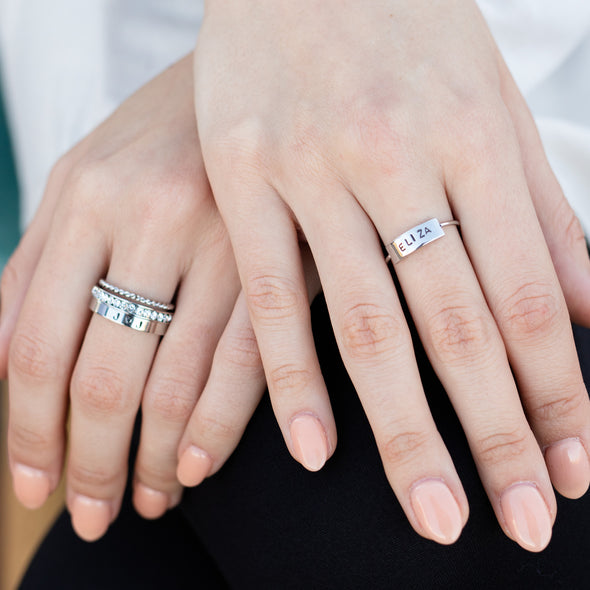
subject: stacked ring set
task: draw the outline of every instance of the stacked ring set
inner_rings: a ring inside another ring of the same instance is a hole
[[[145,298],[132,292],[126,291],[112,285],[101,279],[98,285],[93,286],[90,308],[93,312],[113,322],[133,329],[140,332],[155,334],[160,336],[165,334],[173,318],[174,305],[162,303]]]

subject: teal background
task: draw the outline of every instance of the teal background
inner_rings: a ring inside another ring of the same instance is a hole
[[[18,188],[9,135],[2,100],[2,93],[0,88],[0,273],[4,267],[11,253],[17,245],[19,237],[19,219]]]

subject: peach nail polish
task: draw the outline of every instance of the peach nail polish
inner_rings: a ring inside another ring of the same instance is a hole
[[[204,451],[193,445],[186,449],[182,455],[177,468],[177,477],[181,484],[188,487],[192,487],[201,483],[210,472],[212,465],[212,461],[209,455]]]
[[[111,508],[108,502],[87,497],[80,495],[76,495],[73,500],[71,506],[71,516],[73,528],[80,537],[87,541],[94,541],[102,537],[109,527],[112,517]]]
[[[290,425],[290,431],[295,454],[298,461],[307,469],[314,472],[320,470],[326,462],[328,455],[328,445],[325,432],[320,422],[315,416],[308,414],[303,414],[295,418]]]
[[[574,499],[581,497],[588,489],[590,482],[590,462],[585,449],[581,442],[575,438],[568,438],[550,445],[545,451],[545,460],[554,486],[559,493],[569,498]]]
[[[49,478],[47,474],[40,470],[31,468],[21,464],[15,464],[13,470],[13,484],[15,494],[20,502],[26,507],[30,509],[36,509],[42,506],[48,498],[51,490],[51,486]]]
[[[550,541],[552,530],[551,518],[546,504],[538,489],[532,483],[520,483],[507,488],[503,493],[501,499],[501,506],[507,526],[515,541],[523,548],[533,552],[538,552],[544,549]]]
[[[458,503],[444,481],[433,479],[428,479],[420,482],[411,489],[411,503],[417,518],[432,540],[445,545],[453,543],[458,539],[463,528],[461,512]]]
[[[159,518],[165,513],[168,508],[169,503],[169,499],[166,493],[148,487],[141,483],[136,483],[134,489],[133,502],[136,508],[144,518],[153,519]]]

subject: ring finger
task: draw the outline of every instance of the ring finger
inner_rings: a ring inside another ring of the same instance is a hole
[[[94,540],[102,536],[118,512],[127,476],[127,460],[132,431],[140,401],[159,339],[156,335],[143,333],[94,315],[91,320],[72,376],[71,389],[71,449],[68,466],[67,502],[74,528],[81,537],[87,540]],[[134,256],[129,255],[129,250],[116,248],[113,254],[107,280],[111,283],[157,301],[169,302],[174,294],[181,270],[161,257],[138,253]],[[142,277],[137,277],[139,267]]]

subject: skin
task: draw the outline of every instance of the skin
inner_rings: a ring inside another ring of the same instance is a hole
[[[107,120],[60,160],[53,170],[40,209],[5,270],[1,279],[2,311],[0,323],[0,377],[9,377],[10,406],[8,448],[16,495],[28,508],[38,508],[56,487],[63,471],[67,478],[67,502],[77,534],[90,541],[101,537],[118,513],[125,484],[130,440],[138,408],[142,408],[141,440],[134,473],[134,505],[144,517],[155,518],[180,501],[182,487],[176,475],[178,447],[189,418],[207,451],[205,476],[214,473],[231,454],[265,388],[264,376],[227,234],[212,197],[202,163],[193,108],[192,61],[191,54],[139,90]],[[170,301],[176,292],[177,312],[165,338],[142,334],[92,315],[88,308],[91,287],[102,277],[156,300]],[[318,292],[318,283],[309,260],[310,297]],[[63,467],[67,439],[69,443],[67,466]],[[232,395],[240,385],[240,399]]]
[[[390,482],[417,533],[433,538],[417,518],[411,496],[423,481],[434,480],[451,488],[464,524],[468,509],[462,487],[425,404],[411,345],[379,243],[397,235],[427,215],[462,219],[462,242],[455,228],[396,268],[426,348],[459,413],[499,521],[508,535],[501,496],[519,481],[540,490],[551,521],[556,510],[548,474],[562,494],[577,498],[588,486],[588,475],[573,464],[562,478],[545,449],[571,438],[588,445],[588,403],[573,348],[567,310],[580,323],[589,324],[589,275],[583,235],[546,162],[533,123],[478,14],[469,3],[441,3],[442,14],[418,2],[405,12],[403,3],[371,2],[360,13],[353,3],[249,3],[219,2],[223,15],[209,7],[196,55],[195,95],[206,166],[235,248],[245,294],[241,293],[229,240],[211,196],[193,121],[191,61],[187,58],[143,88],[54,168],[41,209],[3,276],[0,333],[0,373],[10,375],[11,408],[9,438],[10,467],[26,466],[26,485],[15,485],[21,501],[32,507],[40,505],[57,483],[64,458],[66,413],[71,412],[68,502],[78,534],[89,541],[102,535],[117,512],[126,475],[126,459],[135,412],[141,403],[144,418],[135,476],[135,506],[146,517],[156,517],[179,500],[180,484],[194,485],[218,469],[235,447],[265,385],[257,339],[277,416],[291,454],[305,464],[290,434],[297,417],[310,416],[321,422],[329,457],[336,445],[335,427],[309,332],[308,302],[317,290],[305,237],[318,263],[341,351],[372,424]],[[161,343],[90,315],[87,309],[90,288],[100,276],[149,297],[169,301],[178,288],[176,321]],[[38,316],[39,307],[49,307],[58,313]],[[517,375],[519,390],[511,377],[508,360]],[[522,413],[519,392],[530,420]]]
[[[509,499],[515,488],[537,496],[536,515],[549,526],[556,516],[552,484],[566,497],[578,497],[589,487],[590,403],[581,377],[569,321],[590,324],[590,272],[583,234],[547,162],[533,120],[475,4],[468,0],[418,1],[266,0],[206,2],[206,11],[195,54],[195,103],[205,167],[218,205],[229,232],[276,415],[286,443],[296,460],[306,462],[294,440],[293,423],[298,416],[313,416],[329,457],[335,447],[336,430],[327,394],[314,350],[297,236],[305,235],[318,269],[341,354],[373,428],[390,484],[416,531],[432,539],[416,512],[413,493],[420,481],[444,482],[466,521],[468,504],[456,471],[433,422],[422,389],[409,335],[380,245],[430,217],[461,220],[461,231],[446,227],[446,237],[416,252],[394,267],[423,343],[461,421],[491,503],[504,532],[529,550],[539,551],[548,543],[550,532],[530,543],[514,533]],[[581,451],[579,462],[555,460],[560,441],[574,441]]]

